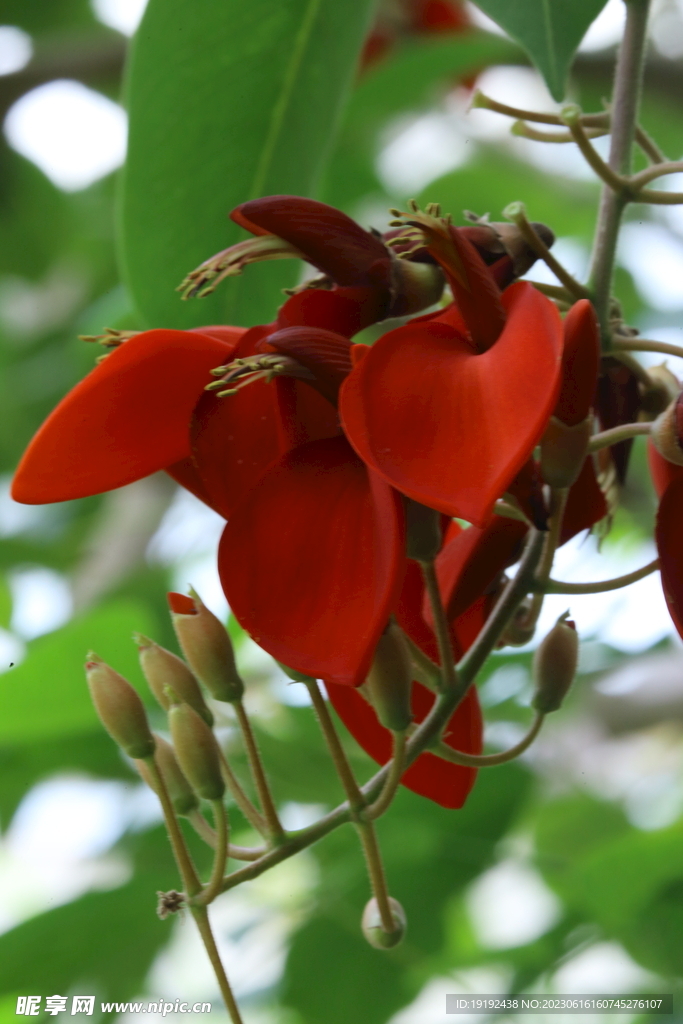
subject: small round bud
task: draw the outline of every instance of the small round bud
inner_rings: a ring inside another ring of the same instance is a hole
[[[419,561],[432,561],[440,551],[443,541],[440,513],[420,503],[408,498],[405,502],[406,518],[406,557]]]
[[[186,663],[174,654],[140,634],[134,634],[134,640],[138,646],[140,662],[143,673],[155,697],[163,709],[167,711],[171,707],[171,702],[166,692],[166,688],[170,687],[182,702],[189,704],[206,722],[208,726],[213,726],[213,716],[206,704],[196,680]]]
[[[154,734],[156,745],[154,755],[158,769],[165,783],[172,803],[177,814],[183,816],[198,808],[198,800],[178,764],[172,746],[159,735]],[[158,794],[157,786],[145,760],[136,760],[136,766],[143,779],[152,790]]]
[[[535,685],[535,693],[531,705],[543,715],[559,709],[575,677],[578,661],[579,641],[574,622],[567,618],[568,612],[560,618],[543,640],[535,652],[532,672]]]
[[[389,896],[389,902],[395,927],[394,931],[388,932],[384,931],[376,898],[374,897],[369,900],[364,909],[361,922],[361,930],[368,943],[375,948],[382,950],[392,948],[401,943],[406,931],[406,916],[401,904],[395,899]]]
[[[172,704],[169,713],[169,726],[177,759],[183,773],[198,796],[207,800],[217,800],[223,796],[225,785],[221,774],[218,744],[212,731],[205,722],[188,704]]]
[[[191,589],[190,596],[174,593],[168,595],[173,624],[180,646],[193,673],[215,699],[226,702],[233,702],[241,699],[244,691],[244,686],[235,666],[234,654],[228,633],[222,623],[203,603],[196,593]]]
[[[147,721],[146,713],[139,695],[127,681],[93,653],[89,653],[85,666],[87,681],[91,696],[100,720],[109,734],[128,756],[135,759],[141,759],[149,756],[154,752],[155,742]]]
[[[375,653],[371,669],[366,679],[363,689],[374,708],[379,721],[384,727],[397,732],[404,732],[412,722],[411,696],[412,688],[412,666],[409,651],[400,628],[392,621],[380,638]]]
[[[592,416],[575,425],[568,425],[552,415],[541,441],[541,470],[544,481],[553,488],[568,488],[578,479],[586,456],[593,425]]]
[[[683,392],[652,422],[651,433],[651,439],[654,446],[665,459],[677,465],[683,465]]]

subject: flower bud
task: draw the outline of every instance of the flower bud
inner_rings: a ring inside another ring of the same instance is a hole
[[[441,549],[443,541],[440,513],[407,497],[405,502],[406,516],[406,525],[407,557],[420,561],[428,562],[433,560]]]
[[[140,634],[135,634],[134,639],[138,646],[140,662],[143,673],[155,697],[163,709],[167,711],[172,705],[165,688],[170,687],[181,701],[191,706],[206,722],[211,727],[213,723],[213,716],[206,704],[196,680],[186,663],[174,654]]]
[[[205,800],[218,800],[223,796],[225,785],[221,774],[218,744],[212,731],[201,717],[188,704],[173,704],[169,711],[169,726],[177,759],[182,772],[197,795]]]
[[[87,681],[91,696],[100,720],[109,734],[128,756],[135,759],[145,758],[154,753],[155,741],[148,724],[144,707],[139,696],[132,686],[119,674],[94,654],[89,652],[85,666]]]
[[[650,438],[654,446],[665,459],[676,465],[683,465],[683,391],[652,423]]]
[[[172,746],[159,735],[154,734],[156,745],[154,754],[158,769],[165,783],[170,799],[177,814],[185,816],[198,807],[198,800],[178,764]],[[158,790],[154,779],[145,761],[137,760],[135,765],[143,779],[152,790],[158,794]]]
[[[647,368],[647,375],[650,380],[649,386],[639,385],[640,395],[640,408],[646,419],[653,419],[666,409],[669,404],[677,398],[681,390],[681,383],[665,363]]]
[[[552,488],[568,488],[578,479],[585,460],[593,427],[593,419],[590,414],[583,421],[573,425],[567,424],[555,416],[551,416],[541,442],[541,470],[544,481]]]
[[[535,652],[532,672],[535,685],[535,694],[532,701],[533,707],[543,715],[559,709],[570,687],[576,672],[578,659],[579,641],[574,622],[567,618],[568,612],[561,617],[543,640]]]
[[[394,622],[390,623],[378,642],[370,672],[365,681],[363,689],[374,708],[381,725],[393,731],[402,732],[406,730],[412,721],[411,697],[412,685],[412,667],[410,654],[400,628]]]
[[[445,285],[445,278],[441,268],[433,264],[421,262],[415,262],[405,259],[394,259],[392,263],[393,293],[387,316],[393,317],[411,315],[437,303],[441,298]]]
[[[236,670],[233,650],[227,631],[220,621],[203,603],[196,593],[191,589],[190,596],[174,593],[168,595],[174,629],[185,658],[194,674],[216,700],[228,702],[240,700],[244,691],[244,685]]]
[[[395,899],[389,896],[389,903],[395,927],[394,931],[388,932],[384,931],[376,898],[374,897],[369,900],[364,909],[361,922],[361,930],[368,943],[376,949],[389,949],[399,944],[405,935],[406,927],[406,916],[401,904]]]

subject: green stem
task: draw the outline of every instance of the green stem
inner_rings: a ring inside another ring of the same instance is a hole
[[[243,1020],[233,994],[220,958],[208,917],[206,907],[191,907],[193,916],[197,925],[199,932],[215,973],[226,1008],[229,1014],[232,1024],[244,1024]]]
[[[659,568],[659,559],[655,558],[651,562],[640,568],[624,575],[608,580],[583,583],[575,583],[559,581],[548,579],[544,585],[545,593],[556,594],[590,594],[607,592],[625,587],[648,576]]]
[[[683,347],[678,346],[670,343],[654,340],[640,339],[642,338],[627,339],[619,337],[613,340],[613,348],[618,351],[646,351],[670,355],[683,358]]]
[[[410,638],[406,632],[402,630],[401,632],[409,650],[415,679],[435,692],[439,692],[440,687],[441,677],[439,666],[429,658],[415,642]]]
[[[632,148],[635,135],[642,82],[649,0],[626,0],[627,15],[624,33],[617,60],[613,97],[610,114],[611,141],[608,165],[615,174],[622,176],[630,174]],[[627,200],[623,193],[606,184],[603,188],[594,243],[590,276],[594,303],[601,327],[604,350],[609,350],[611,339],[609,320],[611,288],[619,229]]]
[[[593,453],[606,447],[610,447],[625,440],[628,440],[637,436],[645,435],[649,435],[651,431],[651,423],[647,422],[636,422],[634,423],[623,424],[599,433],[593,436],[589,443],[588,452]]]
[[[630,180],[630,185],[633,189],[638,190],[657,178],[670,174],[683,172],[683,161],[669,161],[656,164],[632,176]]]
[[[252,775],[259,797],[267,828],[272,840],[276,842],[280,841],[284,833],[283,829],[277,814],[251,725],[241,700],[233,703],[245,745]]]
[[[250,801],[230,766],[223,751],[219,745],[219,753],[221,773],[228,789],[236,804],[244,816],[261,835],[265,835],[267,830],[265,820]]]
[[[393,737],[394,742],[393,749],[393,756],[389,766],[389,772],[380,795],[374,803],[367,807],[365,815],[369,820],[374,820],[384,814],[390,805],[397,791],[405,766],[406,733],[394,732]]]
[[[376,900],[383,931],[390,933],[394,932],[396,927],[389,899],[384,867],[374,827],[370,821],[355,823],[360,838],[365,858],[373,894]]]
[[[541,558],[536,575],[536,582],[543,583],[549,578],[556,552],[560,539],[563,518],[568,496],[568,488],[552,490],[551,495],[549,521]],[[524,623],[525,628],[533,632],[544,602],[544,591],[532,586],[535,591],[527,616]]]
[[[216,840],[214,859],[211,876],[208,884],[192,902],[195,906],[207,906],[221,893],[228,852],[228,838],[229,834],[228,819],[225,807],[222,800],[213,800],[212,807],[214,816]]]
[[[525,204],[521,202],[515,202],[508,205],[502,214],[516,224],[523,238],[562,283],[569,293],[576,299],[591,297],[589,291],[571,275],[554,256],[534,229],[526,214]]]
[[[497,766],[508,762],[520,756],[531,744],[539,733],[545,717],[543,714],[537,712],[530,728],[526,735],[514,746],[506,751],[494,754],[482,755],[476,755],[454,750],[442,741],[434,745],[431,749],[433,753],[445,760],[460,765],[480,768],[485,767]]]
[[[153,755],[144,759],[155,786],[163,811],[166,826],[174,855],[187,897],[191,898],[201,890],[201,883],[182,834],[174,808],[161,772]]]
[[[458,681],[454,663],[455,659],[450,633],[450,628],[441,597],[434,562],[425,561],[420,563],[433,619],[441,666],[441,679],[443,691],[448,692],[455,689]]]

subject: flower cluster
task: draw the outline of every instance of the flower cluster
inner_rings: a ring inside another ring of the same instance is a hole
[[[221,580],[233,613],[258,644],[296,673],[325,680],[331,702],[359,743],[381,764],[391,759],[392,733],[380,723],[363,687],[382,637],[397,623],[417,658],[436,667],[443,659],[420,565],[433,562],[456,659],[474,643],[530,530],[547,531],[553,495],[563,494],[560,543],[602,518],[608,511],[589,449],[598,376],[599,334],[591,304],[582,299],[562,321],[555,304],[529,282],[517,280],[536,258],[511,226],[477,221],[457,228],[434,207],[402,213],[385,237],[362,229],[342,213],[318,202],[291,196],[274,196],[242,204],[231,217],[254,236],[205,262],[182,283],[185,296],[205,293],[252,261],[290,256],[303,258],[322,275],[289,295],[272,323],[248,328],[210,326],[190,331],[156,329],[125,337],[60,403],[30,443],[14,479],[13,496],[24,503],[54,502],[102,493],[163,469],[227,520],[217,557]],[[449,808],[461,806],[474,781],[475,770],[425,751],[405,772],[403,784]],[[475,689],[470,687],[444,731],[444,743],[453,750],[475,755],[481,751],[481,718]],[[415,724],[425,719],[435,700],[424,675],[412,684],[410,714]],[[382,334],[373,346],[354,343],[353,337],[368,326],[398,316],[407,322]],[[681,477],[666,486],[659,526],[671,543],[668,493],[683,485]],[[453,301],[438,304],[446,284]],[[537,226],[550,245],[550,232]]]

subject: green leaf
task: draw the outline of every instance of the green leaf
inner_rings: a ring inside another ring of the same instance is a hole
[[[566,81],[575,52],[588,28],[606,4],[607,0],[476,0],[476,5],[502,28],[525,49],[534,64],[543,76],[554,99],[561,101],[565,95]]]
[[[280,193],[311,195],[316,187],[348,91],[373,5],[372,0],[278,0],[151,0],[133,46],[128,87],[130,121],[129,154],[124,176],[122,218],[124,266],[133,298],[149,325],[185,328],[207,323],[268,321],[276,308],[279,288],[293,283],[299,266],[289,261],[253,267],[244,277],[228,283],[210,298],[182,303],[174,290],[187,272],[218,251],[245,236],[227,217],[232,207],[258,196]]]
[[[30,644],[26,659],[17,667],[0,676],[0,744],[10,744],[77,733],[93,728],[98,720],[88,693],[83,667],[86,654],[91,648],[133,683],[139,683],[141,679],[136,648],[130,637],[134,630],[149,634],[154,628],[146,608],[140,604],[128,602],[106,605],[73,620],[60,630],[37,639]]]

